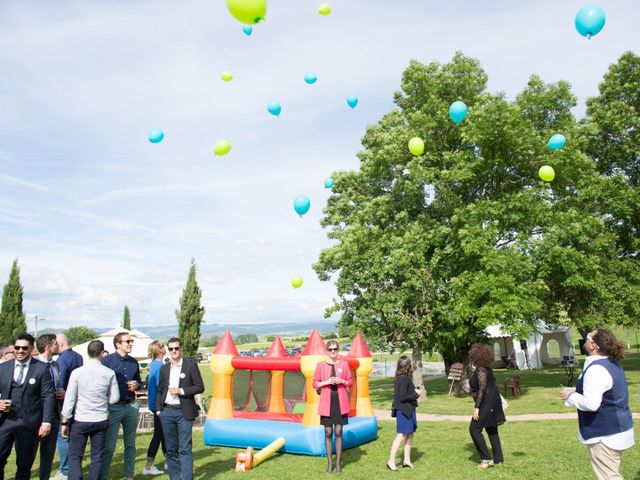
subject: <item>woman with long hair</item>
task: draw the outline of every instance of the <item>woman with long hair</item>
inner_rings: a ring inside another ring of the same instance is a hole
[[[325,430],[325,445],[327,457],[327,473],[333,472],[332,450],[332,439],[335,432],[335,447],[336,453],[335,472],[342,472],[341,459],[343,441],[342,434],[343,425],[348,424],[349,402],[347,391],[352,386],[352,378],[349,366],[345,360],[338,357],[339,345],[336,340],[329,340],[326,345],[329,356],[328,360],[319,362],[316,366],[313,382],[313,386],[320,395],[318,413]]]
[[[494,352],[488,345],[474,344],[468,354],[468,359],[476,368],[469,382],[475,401],[475,405],[469,429],[470,434],[476,449],[480,455],[481,461],[477,468],[485,469],[504,462],[498,430],[498,426],[505,422],[505,418],[498,386],[492,368],[494,360]],[[487,431],[493,452],[493,460],[489,453],[486,442],[482,433],[483,429]]]
[[[162,451],[166,456],[166,449],[163,436],[163,432],[159,416],[155,413],[159,410],[156,407],[156,394],[159,381],[160,368],[163,366],[163,356],[166,354],[164,346],[160,341],[156,340],[149,344],[148,351],[148,355],[152,360],[147,378],[148,402],[148,410],[152,413],[154,421],[154,430],[152,438],[147,451],[146,464],[142,471],[142,475],[158,475],[164,473],[154,465],[154,461],[160,446],[162,447]]]
[[[584,346],[587,355],[582,372],[574,388],[566,388],[560,393],[567,406],[574,406],[578,409],[579,441],[587,446],[592,466],[598,479],[623,479],[619,472],[622,452],[635,444],[632,414],[629,405],[628,385],[623,368],[619,362],[624,356],[624,347],[610,330],[599,328],[587,334]]]
[[[404,448],[403,467],[408,468],[413,468],[410,457],[412,440],[417,427],[416,409],[417,405],[417,400],[420,394],[420,389],[415,387],[412,380],[412,366],[411,359],[404,354],[398,360],[396,370],[394,385],[394,397],[392,408],[396,414],[396,429],[397,435],[392,443],[389,460],[387,463],[387,468],[394,471],[398,470],[395,463],[395,458],[401,444],[404,440]]]

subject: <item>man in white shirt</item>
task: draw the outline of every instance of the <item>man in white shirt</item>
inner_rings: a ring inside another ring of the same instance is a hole
[[[91,461],[88,480],[101,480],[104,448],[106,433],[109,423],[109,404],[114,404],[119,401],[120,395],[114,371],[102,365],[100,359],[105,346],[101,340],[95,340],[90,342],[87,348],[89,359],[86,365],[76,369],[71,373],[62,411],[62,435],[69,438],[69,450],[68,455],[70,479],[82,479],[82,463],[87,439],[91,438]]]
[[[623,369],[618,362],[623,358],[623,346],[609,330],[599,328],[588,335],[584,346],[587,356],[582,373],[579,378],[575,388],[566,388],[560,393],[567,406],[574,406],[578,409],[579,423],[579,441],[587,445],[592,465],[598,480],[608,480],[623,479],[619,472],[622,451],[634,445],[633,421],[628,401],[628,388]]]

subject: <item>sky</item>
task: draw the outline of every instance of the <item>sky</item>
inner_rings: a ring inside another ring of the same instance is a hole
[[[587,2],[568,0],[507,1],[331,0],[332,13],[325,17],[316,13],[321,0],[270,0],[265,20],[247,37],[222,0],[69,0],[62,2],[32,0],[28,2],[0,2],[0,284],[6,283],[13,259],[18,258],[24,290],[24,308],[30,330],[37,314],[40,328],[114,327],[120,324],[125,303],[130,307],[133,327],[172,324],[191,261],[195,259],[206,323],[306,322],[312,327],[336,295],[333,283],[319,281],[312,268],[322,248],[331,246],[319,222],[330,191],[323,184],[333,171],[357,169],[364,129],[394,107],[392,97],[410,60],[448,62],[457,50],[478,59],[489,76],[488,89],[514,99],[534,73],[547,82],[569,81],[579,102],[574,115],[584,116],[586,98],[594,96],[608,66],[628,50],[639,53],[638,0],[601,1],[608,20],[602,32],[589,41],[574,30],[574,15]],[[311,198],[311,210],[301,218],[293,211],[293,199],[301,193]],[[233,150],[223,157],[213,155],[213,146],[220,138],[230,141]],[[146,135],[155,127],[166,132],[162,143],[150,144]],[[268,114],[267,105],[276,100],[283,106],[279,119]],[[296,290],[289,283],[294,274],[303,275],[304,285]],[[353,111],[345,102],[349,94],[358,95],[359,103]],[[303,81],[305,72],[314,72],[319,80],[312,86]],[[234,73],[231,83],[219,79],[223,69]]]

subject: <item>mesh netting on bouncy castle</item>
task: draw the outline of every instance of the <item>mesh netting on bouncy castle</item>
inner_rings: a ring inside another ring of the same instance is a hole
[[[324,429],[320,424],[318,412],[319,396],[312,386],[313,377],[317,363],[327,358],[326,347],[318,331],[314,329],[302,353],[292,356],[287,354],[280,338],[276,337],[265,357],[240,356],[228,330],[214,350],[211,360],[211,368],[213,375],[213,391],[204,431],[204,441],[206,445],[263,448],[279,437],[283,437],[285,441],[282,452],[313,455],[326,455],[324,443]],[[342,358],[348,362],[354,382],[349,392],[350,408],[348,424],[343,427],[343,448],[350,448],[375,439],[377,435],[377,422],[373,412],[369,395],[369,375],[372,369],[372,358],[361,336],[357,334],[348,355]]]

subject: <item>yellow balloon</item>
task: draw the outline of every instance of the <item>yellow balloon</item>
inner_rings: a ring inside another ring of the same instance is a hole
[[[231,147],[230,143],[226,140],[220,140],[215,144],[214,148],[214,152],[216,155],[223,156],[227,154],[228,154],[231,149]]]
[[[221,79],[226,82],[227,82],[231,81],[233,77],[232,72],[228,71],[229,70],[224,70],[221,74]]]
[[[326,16],[330,14],[331,12],[331,7],[329,4],[325,3],[324,3],[320,5],[318,9],[318,13],[324,16]]]
[[[267,7],[267,0],[226,0],[227,6],[233,17],[244,24],[255,24],[263,20],[265,16]]]
[[[424,143],[422,139],[418,137],[414,137],[408,142],[408,147],[410,151],[413,155],[417,156],[421,155],[424,151],[425,146]]]
[[[555,176],[555,172],[553,168],[551,166],[545,165],[540,168],[538,173],[540,178],[544,181],[546,182],[550,182],[554,180]]]
[[[300,287],[302,285],[303,281],[302,276],[298,275],[294,275],[291,281],[291,285],[296,289]]]

